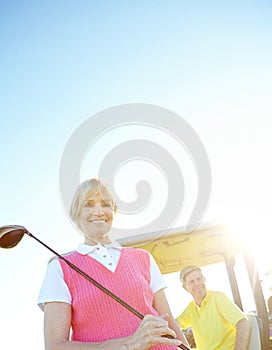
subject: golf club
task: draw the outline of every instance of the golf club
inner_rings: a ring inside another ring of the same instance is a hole
[[[97,287],[123,306],[139,318],[143,320],[144,316],[131,306],[117,296],[87,274],[61,255],[44,243],[27,230],[24,226],[16,225],[8,225],[0,227],[0,247],[7,249],[15,247],[21,240],[25,234],[34,239],[49,250],[56,256],[61,259],[73,269]],[[178,347],[184,350],[189,350],[187,346],[182,344]],[[169,335],[165,337],[171,338]]]

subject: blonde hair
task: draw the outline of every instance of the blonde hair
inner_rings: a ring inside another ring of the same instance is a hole
[[[69,214],[72,220],[76,225],[79,229],[78,222],[78,216],[80,211],[85,205],[87,200],[92,197],[98,196],[104,197],[110,200],[115,213],[117,210],[117,206],[109,190],[106,185],[102,183],[99,179],[94,178],[85,181],[78,186],[75,192],[70,208]]]
[[[181,270],[180,275],[180,279],[183,286],[185,285],[185,280],[186,276],[192,272],[197,271],[199,271],[201,274],[202,276],[202,271],[199,267],[194,265],[189,265],[191,266],[187,266]]]

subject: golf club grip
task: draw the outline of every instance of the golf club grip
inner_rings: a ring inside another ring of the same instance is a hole
[[[183,344],[179,345],[178,347],[184,350],[190,350],[188,347]],[[173,339],[174,337],[170,335],[164,335],[162,336],[170,339]]]

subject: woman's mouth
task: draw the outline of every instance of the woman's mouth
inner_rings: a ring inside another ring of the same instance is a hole
[[[101,224],[106,223],[106,220],[104,219],[97,219],[93,220],[89,220],[91,223],[96,224]]]

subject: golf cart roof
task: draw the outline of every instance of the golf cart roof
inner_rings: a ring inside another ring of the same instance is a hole
[[[179,271],[184,267],[188,265],[194,265],[203,266],[225,261],[225,258],[234,258],[240,249],[239,239],[233,235],[228,227],[223,225],[211,225],[205,224],[190,232],[184,227],[172,229],[167,231],[154,232],[125,238],[118,240],[122,246],[140,248],[149,251],[155,259],[160,269],[162,274]]]

